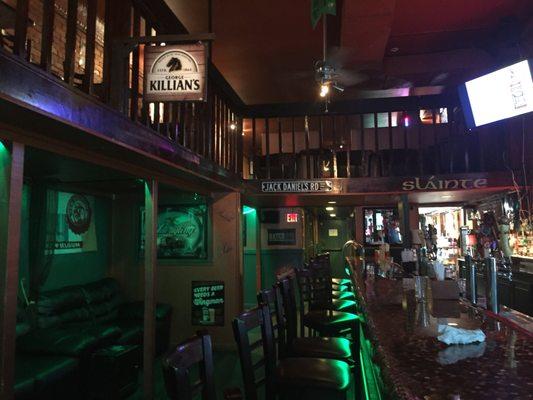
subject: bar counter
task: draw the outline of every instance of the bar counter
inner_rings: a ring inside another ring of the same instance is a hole
[[[447,301],[434,302],[429,299],[425,302],[416,302],[414,290],[404,289],[402,280],[394,280],[370,276],[364,280],[353,262],[348,260],[353,270],[357,294],[366,322],[362,331],[372,345],[374,352],[372,360],[379,368],[384,387],[382,391],[385,398],[430,400],[451,399],[533,399],[533,336],[513,325],[491,317],[483,310],[459,301]],[[446,345],[437,340],[437,327],[442,324],[467,329],[481,329],[486,335],[485,342],[466,345]]]

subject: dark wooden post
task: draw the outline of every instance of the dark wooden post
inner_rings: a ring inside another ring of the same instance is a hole
[[[400,228],[402,235],[402,243],[404,248],[410,248],[411,246],[410,216],[410,207],[408,198],[408,194],[402,194],[399,202],[398,206],[400,221]]]
[[[270,164],[270,138],[269,123],[269,119],[265,117],[265,128],[266,148],[266,163],[267,175],[267,179],[270,179],[271,175]]]
[[[87,30],[86,39],[85,62],[85,71],[83,79],[83,90],[90,94],[94,93],[93,92],[94,70],[95,60],[96,28],[97,12],[97,0],[87,0]]]
[[[12,399],[14,395],[13,391],[14,381],[17,301],[18,285],[20,230],[24,158],[24,145],[19,143],[13,143],[11,153],[0,140],[0,300],[0,399]]]
[[[44,0],[43,3],[42,31],[41,50],[41,66],[46,72],[50,72],[51,68],[52,60],[53,28],[54,24],[55,8],[54,9],[55,0]],[[86,63],[86,69],[87,67],[87,61]]]
[[[15,33],[13,53],[26,60],[26,44],[27,30],[28,20],[29,4],[29,0],[17,0],[16,9]]]
[[[258,158],[256,153],[257,149],[256,138],[256,119],[252,117],[252,146],[251,157],[253,168],[253,178],[256,179],[258,178],[257,163]]]
[[[310,142],[309,134],[310,136],[309,127],[309,120],[308,116],[305,116],[304,124],[305,138],[306,159],[306,172],[307,176],[306,177],[307,179],[311,179],[310,163],[310,159],[309,140]],[[318,178],[318,173],[317,176]]]
[[[155,316],[156,298],[155,294],[157,257],[157,225],[158,203],[158,182],[154,179],[145,182],[145,214],[144,261],[145,277],[144,300],[144,328],[143,351],[143,394],[145,399],[152,399],[154,395],[154,368],[155,346]]]
[[[65,38],[65,59],[63,64],[64,68],[64,81],[71,85],[73,84],[75,72],[75,62],[76,56],[75,52],[77,27],[77,20],[78,0],[68,0],[67,21],[67,26]]]
[[[105,38],[104,71],[104,83],[110,106],[124,113],[126,110],[126,96],[128,85],[128,64],[126,59],[127,55],[126,47],[121,43],[116,41],[131,36],[131,1],[106,1],[105,20]]]
[[[236,134],[237,136],[237,158],[236,162],[237,164],[237,168],[236,172],[242,179],[243,175],[243,128],[244,130],[243,124],[243,120],[240,116],[238,119],[238,129]]]

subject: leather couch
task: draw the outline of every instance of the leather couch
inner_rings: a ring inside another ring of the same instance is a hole
[[[71,286],[41,293],[35,307],[33,328],[20,321],[17,325],[17,346],[15,388],[17,398],[41,398],[40,391],[48,391],[60,381],[63,385],[76,374],[83,375],[83,366],[90,354],[99,349],[113,345],[142,345],[144,307],[142,302],[128,303],[124,301],[118,282],[110,277],[85,285]],[[158,304],[156,308],[156,356],[168,349],[170,329],[171,307],[165,304]]]

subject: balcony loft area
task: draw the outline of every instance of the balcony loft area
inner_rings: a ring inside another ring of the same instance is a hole
[[[513,149],[499,129],[491,127],[470,133],[465,126],[462,112],[456,93],[440,84],[432,88],[374,89],[399,83],[394,81],[377,83],[377,77],[348,90],[347,94],[334,94],[327,114],[324,103],[309,95],[309,88],[302,92],[300,74],[284,92],[308,93],[307,102],[293,103],[245,104],[213,62],[227,70],[232,64],[220,54],[232,39],[219,32],[221,44],[214,40],[210,64],[207,102],[156,103],[143,101],[144,46],[164,43],[162,38],[150,43],[150,36],[186,34],[187,30],[172,14],[165,4],[134,2],[129,9],[130,18],[126,20],[124,9],[101,1],[59,1],[51,2],[6,0],[1,3],[6,15],[0,43],[12,65],[12,71],[19,70],[16,62],[25,62],[58,79],[55,86],[89,94],[89,98],[81,97],[92,105],[106,104],[128,117],[143,134],[153,133],[163,147],[191,151],[187,158],[198,162],[198,157],[245,179],[283,178],[288,179],[331,177],[383,177],[418,173],[423,175],[485,171],[506,171],[517,157],[502,158],[501,148]],[[82,127],[87,121],[76,120],[65,102],[64,110],[36,102],[30,93],[18,91],[9,95],[46,112],[57,113],[59,118],[73,118],[71,122]],[[440,75],[443,84],[447,78],[451,89],[462,69]],[[481,71],[488,62],[484,57],[475,67]],[[276,70],[274,78],[284,80],[286,74]],[[106,130],[97,124],[86,128],[97,131]],[[304,127],[304,116],[308,116],[308,133]],[[121,20],[123,25],[115,23],[106,28],[110,21]],[[397,59],[389,54],[386,59],[390,63]],[[416,85],[427,84],[420,76]],[[337,47],[330,43],[334,57]],[[35,83],[27,82],[28,92]],[[375,97],[405,95],[412,94],[406,97]],[[70,108],[80,106],[71,101]],[[138,36],[147,38],[139,43]],[[14,54],[20,61],[8,56]]]

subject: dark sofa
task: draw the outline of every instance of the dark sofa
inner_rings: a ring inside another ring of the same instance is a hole
[[[35,397],[44,397],[40,392],[52,393],[59,382],[63,382],[58,386],[65,386],[76,374],[83,375],[83,368],[91,354],[98,349],[113,345],[142,345],[143,335],[143,321],[144,307],[142,302],[128,303],[124,301],[118,282],[110,277],[90,284],[66,287],[56,290],[41,293],[36,304],[33,328],[26,328],[27,324],[19,322],[17,326],[17,347],[15,389],[17,398]],[[171,306],[158,303],[156,310],[156,354],[161,354],[168,348],[170,329]]]

